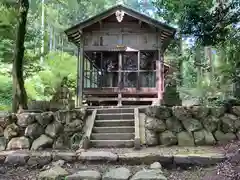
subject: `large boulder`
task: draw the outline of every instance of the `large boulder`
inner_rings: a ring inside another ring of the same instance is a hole
[[[71,113],[68,112],[70,111],[64,110],[60,110],[54,113],[54,115],[55,120],[56,120],[62,123],[63,124],[68,123],[66,122],[70,122],[71,118]]]
[[[232,108],[232,112],[239,117],[240,117],[240,106],[233,106]]]
[[[34,140],[32,145],[31,150],[39,150],[43,148],[47,148],[52,147],[53,141],[54,140],[44,134],[42,135],[38,138],[35,140]]]
[[[43,127],[38,124],[39,123],[36,123],[28,125],[26,129],[25,130],[25,136],[30,138],[33,139],[33,140],[37,138],[44,133],[44,131]]]
[[[191,111],[186,107],[180,106],[175,106],[173,107],[172,108],[172,112],[174,116],[178,119],[182,121],[188,119],[192,117]]]
[[[169,146],[172,145],[176,145],[177,143],[177,138],[173,133],[173,132],[166,130],[168,131],[164,131],[163,133],[160,133],[159,140],[160,138],[160,143],[163,145]]]
[[[224,144],[230,142],[231,142],[231,141],[236,139],[236,135],[233,133],[224,133],[218,130],[218,131],[215,132],[214,135],[216,139],[220,144]]]
[[[4,130],[0,125],[0,137],[4,135]]]
[[[71,132],[73,133],[77,132],[81,132],[83,127],[83,122],[84,121],[80,120],[77,119],[73,121],[70,123],[65,125],[64,128],[64,132],[69,132],[67,133]]]
[[[128,180],[131,175],[131,174],[130,170],[124,167],[119,167],[121,168],[113,168],[108,171],[104,174],[102,179],[105,180]]]
[[[11,150],[22,149],[29,149],[30,147],[30,142],[28,138],[26,137],[15,137],[17,138],[12,138],[9,142],[7,146],[7,150]]]
[[[213,145],[217,142],[216,141],[212,133],[205,130],[202,130],[194,132],[194,140],[196,145]]]
[[[188,132],[183,131],[177,134],[178,144],[180,146],[192,146],[196,145],[194,143],[194,139],[192,135],[193,134],[191,134]]]
[[[6,126],[12,124],[12,123],[16,123],[17,121],[17,117],[15,113],[3,112],[5,113],[1,114],[0,119],[0,126],[3,126],[1,127],[6,128]]]
[[[187,118],[189,119],[182,120],[182,123],[184,127],[188,132],[192,132],[202,129],[203,127],[200,121],[196,119],[191,118]]]
[[[208,131],[204,130],[203,133],[204,131],[205,140],[205,144],[208,145],[212,145],[216,144],[216,141],[212,133]]]
[[[222,126],[222,130],[224,133],[233,132],[233,133],[236,132],[237,128],[236,130],[235,124],[238,120],[239,121],[238,117],[234,116],[236,115],[229,114],[225,114],[222,118],[221,116]]]
[[[208,116],[210,109],[208,107],[202,106],[193,106],[192,108],[191,106],[191,111],[193,115],[193,117],[197,118],[198,119],[202,119]]]
[[[201,130],[197,131],[193,133],[194,135],[194,140],[196,145],[204,145],[205,143],[205,135],[204,130]]]
[[[205,118],[204,118],[202,122],[203,122],[203,125],[204,127],[207,131],[212,132],[217,131],[215,130],[220,129],[221,124],[221,120],[218,118],[214,116],[209,116]]]
[[[18,135],[20,131],[19,125],[18,127],[15,123],[13,123],[9,125],[5,128],[4,133],[4,137],[8,140],[9,140],[14,137],[18,136]]]
[[[175,133],[181,132],[183,129],[182,125],[180,121],[174,117],[171,117],[167,119],[166,122],[167,129]]]
[[[6,137],[0,137],[0,151],[1,151],[5,150],[7,141],[5,138]]]
[[[98,171],[90,170],[81,170],[83,171],[78,171],[78,172],[73,174],[66,177],[67,180],[86,180],[84,179],[89,180],[101,180],[101,175]]]
[[[164,122],[162,120],[148,116],[147,115],[145,123],[145,127],[149,130],[151,130],[157,132],[162,132],[166,130],[166,126]]]
[[[159,162],[155,162],[150,165],[150,169],[162,169],[162,166]]]
[[[132,180],[166,180],[168,179],[164,176],[162,171],[160,170],[162,169],[157,169],[147,170],[143,169],[143,170],[137,172],[131,179]]]
[[[49,123],[53,121],[53,112],[52,112],[48,111],[50,112],[45,112],[36,114],[35,117],[38,123],[45,128]]]
[[[38,180],[56,180],[65,179],[65,177],[69,174],[66,170],[59,166],[55,166],[47,170],[40,172],[40,174],[38,176]]]
[[[158,110],[157,112],[159,112],[155,114],[155,118],[156,117],[160,119],[166,119],[172,116],[171,109],[168,107],[164,106],[160,106],[159,105]]]
[[[31,124],[35,122],[35,114],[33,113],[26,113],[28,112],[24,113],[16,114],[18,121],[17,119],[17,123],[20,127],[24,128]]]
[[[55,120],[55,121],[48,125],[45,130],[45,134],[46,134],[52,138],[56,138],[61,131],[63,130],[63,126],[59,121]]]
[[[240,130],[238,130],[236,134],[236,135],[239,141],[240,139]]]
[[[163,106],[150,106],[146,108],[145,112],[148,116],[153,117],[157,117],[159,119],[166,119],[170,117],[171,115],[171,109],[169,107]]]
[[[210,107],[210,112],[212,116],[217,117],[221,117],[223,114],[224,116],[224,114],[226,110],[227,109],[223,106],[217,106],[213,107]]]
[[[156,133],[156,132],[146,129],[145,132],[145,134],[146,144],[150,146],[158,145],[158,137]]]

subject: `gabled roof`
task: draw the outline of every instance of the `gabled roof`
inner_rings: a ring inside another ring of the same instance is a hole
[[[72,27],[66,30],[65,31],[69,39],[70,40],[77,44],[80,40],[80,34],[81,30],[93,24],[114,14],[117,10],[121,10],[125,12],[124,13],[130,16],[140,20],[159,29],[164,33],[164,37],[165,37],[164,41],[170,38],[173,38],[176,32],[176,29],[166,24],[159,21],[148,16],[138,12],[128,7],[121,5],[117,5],[109,9],[80,23],[75,25]]]

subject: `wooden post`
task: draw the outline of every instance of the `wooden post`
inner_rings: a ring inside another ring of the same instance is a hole
[[[118,76],[118,106],[122,106],[122,92],[121,94],[122,86],[122,54],[123,53],[119,52],[118,61],[119,61]]]
[[[138,56],[137,69],[138,70],[137,73],[137,90],[140,90],[140,49],[138,52]]]
[[[89,82],[90,80],[90,88],[94,88],[93,83],[93,65],[92,61],[88,61],[90,66],[90,75],[89,80],[90,78]]]
[[[165,90],[165,86],[164,88],[165,84],[164,83],[165,81],[164,70],[165,72],[164,67],[164,56],[165,55],[161,54],[161,78],[162,82],[161,80],[162,84],[161,82],[162,88],[162,94]]]
[[[76,104],[75,102],[77,108],[78,106],[79,108],[79,90],[80,84],[79,86],[79,81],[80,73],[79,75],[80,69],[79,70],[80,66],[80,49],[78,46],[77,54],[77,58],[78,56],[77,61],[77,82],[76,95],[77,99],[76,97]]]
[[[157,64],[156,63],[157,69],[157,79],[158,79],[157,83],[158,97],[158,102],[160,102],[162,98],[162,64],[161,60],[162,62],[161,55],[161,51],[159,48],[158,53],[158,58],[156,62]]]
[[[101,72],[100,79],[100,87],[102,88],[104,84],[103,83],[104,72],[103,68],[104,70],[103,65],[103,54],[101,51],[101,57],[100,62],[101,60],[100,65]]]
[[[83,38],[81,38],[80,50],[79,53],[80,51],[79,64],[79,82],[78,97],[78,106],[81,106],[82,105],[83,95],[84,81],[83,77],[84,79],[84,55],[83,42]]]

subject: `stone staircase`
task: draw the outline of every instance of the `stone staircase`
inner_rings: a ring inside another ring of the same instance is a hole
[[[135,131],[135,117],[134,108],[109,108],[107,109],[97,109],[95,113],[95,118],[90,138],[90,141],[91,147],[101,148],[122,147],[134,147]]]

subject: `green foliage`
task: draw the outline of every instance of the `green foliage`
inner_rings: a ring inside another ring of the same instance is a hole
[[[11,91],[12,93],[12,88],[11,77],[10,77],[0,74],[0,110],[10,109],[12,96]]]
[[[14,8],[10,8],[5,5],[1,3],[0,4],[0,45],[0,61],[12,61],[13,48],[13,44],[15,35],[14,26],[15,28],[16,18],[16,13]]]
[[[229,25],[239,22],[240,18],[240,7],[237,1],[230,0],[217,2],[214,0],[190,0],[186,1],[170,0],[155,0],[154,3],[158,10],[158,14],[163,17],[166,21],[172,22],[178,25],[182,34],[193,36],[198,40],[200,44],[204,46],[215,45],[226,40],[226,38],[229,32]]]
[[[51,52],[45,56],[45,62],[43,66],[43,69],[27,79],[26,78],[25,86],[29,99],[38,100],[49,100],[56,91],[59,86],[61,83],[64,77],[68,77],[67,85],[72,91],[73,93],[76,86],[76,75],[77,71],[76,69],[77,65],[77,61],[76,57],[72,56],[67,53],[61,52]]]

